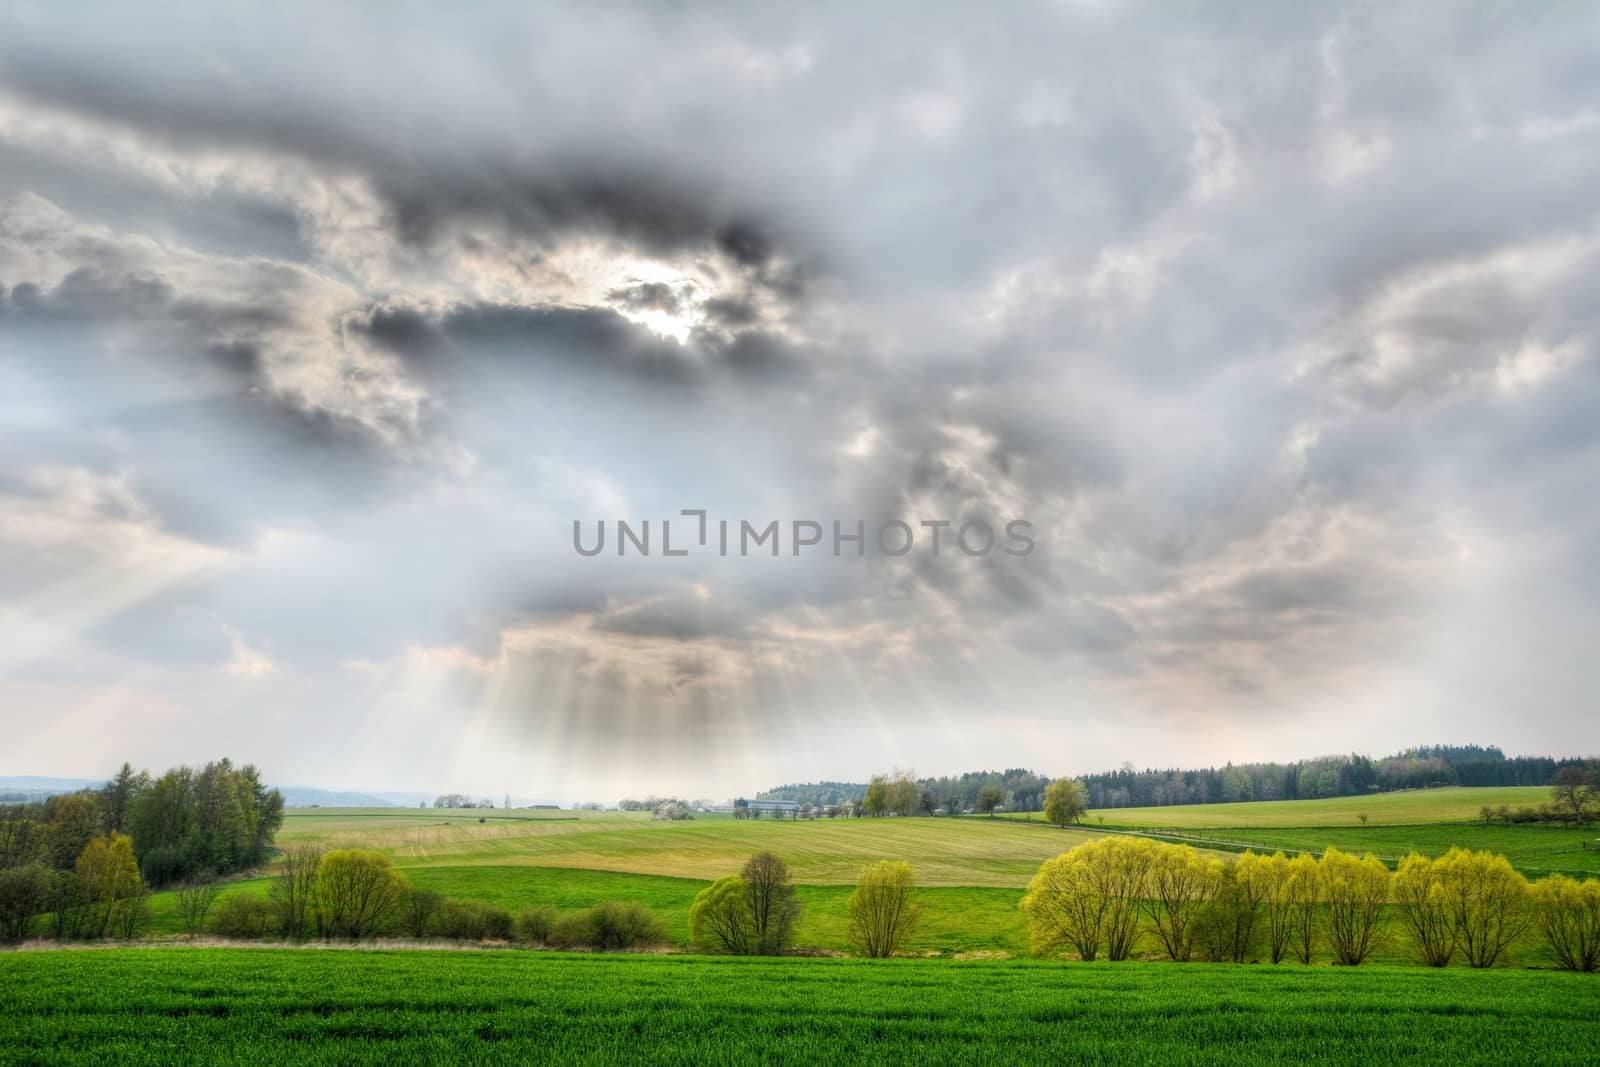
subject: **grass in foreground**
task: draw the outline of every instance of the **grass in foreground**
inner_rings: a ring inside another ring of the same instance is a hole
[[[736,1064],[749,1062],[922,1064],[1087,1062],[1112,1063],[1370,1062],[1589,1063],[1600,1044],[1600,980],[1557,972],[1306,969],[1003,962],[771,960],[515,953],[148,949],[0,954],[0,1062],[73,1064],[531,1062]]]

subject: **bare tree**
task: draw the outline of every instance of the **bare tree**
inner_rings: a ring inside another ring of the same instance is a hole
[[[179,889],[176,894],[176,902],[188,935],[192,937],[202,932],[206,918],[220,893],[220,885],[210,872],[201,872],[194,880]]]
[[[1587,767],[1572,764],[1557,771],[1553,779],[1552,797],[1555,809],[1570,822],[1586,824],[1593,821],[1600,813],[1600,789],[1596,783],[1596,773]]]
[[[285,939],[300,940],[308,936],[314,905],[318,872],[323,856],[323,849],[313,845],[297,845],[285,850],[278,873],[269,891],[269,897]]]
[[[763,851],[752,855],[745,865],[740,876],[747,885],[755,953],[765,955],[781,954],[788,946],[800,909],[786,864],[775,854]]]

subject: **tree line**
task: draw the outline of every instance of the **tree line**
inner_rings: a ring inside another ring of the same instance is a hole
[[[958,776],[918,778],[914,772],[899,770],[875,776],[867,783],[818,782],[786,785],[759,793],[756,799],[793,801],[823,815],[948,815],[997,810],[1036,812],[1043,810],[1045,792],[1052,780],[1027,769],[1013,768],[1002,771],[968,772]]]
[[[1371,853],[1362,858],[1330,848],[1319,858],[1246,852],[1231,864],[1191,848],[1127,835],[1089,841],[1043,864],[1020,903],[1029,916],[1034,954],[1048,957],[1068,951],[1084,961],[1129,959],[1142,933],[1151,934],[1165,956],[1175,961],[1243,962],[1260,957],[1276,964],[1290,958],[1309,965],[1325,953],[1346,967],[1362,964],[1396,931],[1419,962],[1441,968],[1458,956],[1474,969],[1494,966],[1531,929],[1536,929],[1562,968],[1593,972],[1600,966],[1600,880],[1553,875],[1531,884],[1503,855],[1455,848],[1436,859],[1411,853],[1393,873]]]
[[[1591,775],[1600,770],[1600,762],[1580,758],[1506,757],[1499,747],[1434,745],[1414,748],[1376,760],[1360,754],[1326,756],[1289,762],[1229,763],[1221,767],[1137,770],[1130,761],[1117,770],[1079,776],[1091,808],[1143,807],[1264,800],[1313,799],[1442,786],[1550,786],[1563,769],[1576,768]],[[989,806],[1010,811],[1041,812],[1051,778],[1023,768],[930,778],[911,778],[922,790],[907,812],[892,804],[898,814],[975,812],[998,790],[999,799]],[[864,803],[872,783],[828,782],[787,784],[758,794],[758,799],[788,800],[849,814]],[[885,780],[907,777],[899,771]]]
[[[50,931],[59,938],[130,936],[143,921],[147,891],[179,882],[205,880],[258,866],[268,858],[273,838],[283,819],[282,794],[266,786],[254,766],[235,767],[226,757],[197,769],[180,765],[155,778],[126,764],[103,787],[54,796],[36,803],[0,804],[0,928],[9,937],[23,936],[37,914],[47,913]]]

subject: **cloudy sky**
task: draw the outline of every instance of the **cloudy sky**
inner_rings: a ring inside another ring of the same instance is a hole
[[[1018,4],[976,21],[968,5],[481,7],[451,18],[426,5],[228,7],[186,14],[23,2],[0,17],[0,774],[99,775],[125,758],[153,768],[230,753],[280,783],[605,799],[655,790],[716,798],[790,780],[1023,765],[1051,774],[1472,741],[1556,755],[1600,750],[1600,12],[1592,5]],[[782,528],[781,553],[660,555],[661,520],[692,541],[682,509]],[[898,521],[924,538],[906,555],[789,548],[793,521]],[[1031,522],[1033,553],[930,551],[922,521],[1007,523]],[[652,555],[577,554],[571,526],[652,524]]]

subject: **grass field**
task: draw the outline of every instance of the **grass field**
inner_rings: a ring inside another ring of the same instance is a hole
[[[1591,831],[1535,826],[1487,826],[1473,817],[1482,805],[1534,803],[1548,791],[1440,789],[1348,800],[1219,805],[1094,812],[1085,829],[1059,830],[1037,819],[970,818],[854,819],[779,822],[702,816],[686,822],[661,822],[636,814],[395,809],[298,809],[289,811],[278,843],[377,848],[390,854],[414,886],[516,909],[546,904],[568,911],[611,900],[638,901],[660,914],[673,944],[687,945],[689,903],[712,879],[737,871],[751,852],[765,848],[781,854],[791,867],[805,911],[796,931],[796,945],[824,952],[848,952],[846,899],[860,865],[882,858],[908,859],[916,869],[925,918],[907,948],[912,954],[1028,953],[1027,925],[1016,903],[1041,862],[1097,834],[1103,814],[1105,829],[1162,828],[1220,847],[1319,851],[1329,846],[1397,858],[1414,849],[1436,855],[1457,844],[1503,852],[1524,872],[1537,877],[1552,869],[1600,875],[1600,852],[1580,847]],[[171,938],[184,931],[171,893],[153,897],[151,934]],[[266,878],[235,881],[226,891],[266,893]],[[1378,954],[1386,962],[1405,961],[1396,949]]]
[[[887,857],[912,862],[921,885],[1024,887],[1043,861],[1089,838],[1087,830],[1049,831],[987,819],[850,819],[793,821],[741,820],[710,815],[679,822],[654,821],[649,815],[612,813],[434,812],[388,809],[301,809],[288,812],[278,843],[315,842],[331,847],[364,847],[384,850],[402,867],[526,866],[575,868],[709,880],[737,871],[751,853],[765,848],[783,855],[797,882],[812,885],[853,885],[861,866]]]
[[[405,871],[410,884],[449,896],[483,901],[515,911],[525,906],[549,904],[560,910],[574,910],[613,900],[641,902],[664,920],[671,943],[682,946],[689,943],[688,911],[695,895],[710,883],[699,880],[557,868],[541,869],[519,866],[409,868]],[[1018,909],[1021,889],[985,887],[932,887],[918,891],[924,917],[905,947],[909,954],[1006,953],[1020,956],[1028,951],[1027,917]],[[796,888],[803,910],[794,941],[800,949],[827,952],[848,952],[846,903],[851,887],[801,885]],[[156,937],[179,937],[184,929],[172,893],[153,896],[150,934]],[[231,883],[226,892],[267,893],[268,880],[263,878]]]
[[[1334,826],[1392,825],[1443,822],[1469,822],[1478,819],[1481,807],[1537,805],[1551,800],[1549,787],[1505,787],[1483,788],[1450,787],[1314,800],[1267,801],[1140,808],[1109,808],[1092,811],[1089,824],[1113,827],[1160,827],[1164,828]],[[1362,814],[1369,816],[1366,825],[1359,820]]]
[[[1591,1064],[1600,1041],[1600,984],[1593,977],[1554,972],[1035,963],[737,959],[498,952],[124,949],[0,955],[0,1064],[389,1064],[419,1062],[765,1063],[998,1064],[1085,1062],[1115,1064],[1376,1063]]]
[[[1098,810],[1091,813],[1087,827],[1175,834],[1198,844],[1275,850],[1320,852],[1331,846],[1348,851],[1373,852],[1393,863],[1412,851],[1436,856],[1456,846],[1502,853],[1531,878],[1557,871],[1575,875],[1600,875],[1600,849],[1596,849],[1596,829],[1531,824],[1484,824],[1479,814],[1482,807],[1533,805],[1550,801],[1550,790],[1544,787],[1448,788],[1380,794],[1370,797]],[[1043,821],[1039,814],[1015,817],[1020,821]]]

